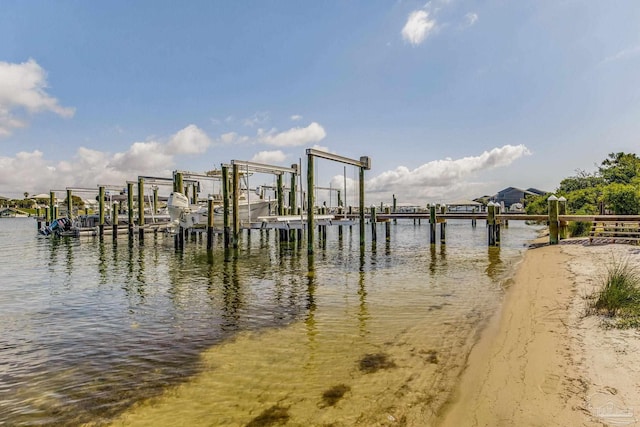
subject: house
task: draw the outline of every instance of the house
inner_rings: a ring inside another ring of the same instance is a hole
[[[537,196],[546,194],[546,192],[534,188],[530,188],[526,190],[514,187],[508,187],[498,192],[493,198],[493,201],[500,204],[504,203],[504,206],[508,209],[515,204],[519,204],[524,205],[527,196]]]

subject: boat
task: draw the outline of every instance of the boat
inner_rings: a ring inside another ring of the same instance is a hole
[[[61,217],[56,219],[47,226],[42,226],[38,231],[40,235],[47,236],[54,236],[58,237],[71,236],[77,237],[79,230],[72,224],[71,220],[65,217]]]
[[[186,196],[181,193],[174,192],[170,194],[167,205],[170,218],[170,224],[174,227],[191,228],[206,227],[208,223],[208,206],[202,206],[198,204],[191,204]],[[269,215],[271,202],[261,199],[252,201],[245,197],[241,197],[239,201],[239,210],[238,215],[241,223],[246,223],[257,222],[259,217]],[[224,216],[224,208],[220,197],[214,198],[214,224],[218,226],[223,224]]]

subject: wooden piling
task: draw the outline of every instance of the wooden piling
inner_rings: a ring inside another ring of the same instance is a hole
[[[117,202],[112,205],[112,212],[111,217],[112,215],[112,232],[113,240],[117,240],[118,228],[118,204]]]
[[[375,206],[371,206],[370,218],[371,226],[372,241],[375,242],[377,241],[377,223],[376,212],[376,208]]]
[[[99,236],[103,236],[104,232],[105,216],[105,186],[99,186],[99,193],[98,197],[99,207]]]
[[[494,232],[495,238],[495,246],[499,246],[500,245],[501,235],[501,221],[497,219],[497,214],[498,216],[501,212],[501,206],[496,204],[495,209],[495,219],[496,217],[495,224]]]
[[[291,173],[290,186],[289,203],[292,215],[294,215],[296,211],[297,204],[296,195],[296,186],[297,182],[296,177],[297,177],[295,173]],[[296,241],[297,234],[295,230],[289,230],[289,241],[293,242]],[[291,168],[297,170],[298,166],[297,164],[292,164]]]
[[[180,172],[176,172],[174,176],[174,192],[175,192],[183,194],[184,183],[183,182],[183,174]]]
[[[229,194],[229,175],[228,166],[222,165],[222,176],[223,198],[223,223],[224,245],[224,249],[229,249],[231,245],[231,236],[229,220],[229,209],[230,205]]]
[[[55,219],[56,220],[54,207],[56,202],[55,197],[55,192],[51,191],[50,190],[50,195],[49,200],[50,198],[50,205],[49,203],[50,209],[50,215],[49,220],[51,224]]]
[[[436,243],[436,209],[435,205],[430,205],[429,208],[430,215],[429,219],[430,229],[430,244],[433,244],[432,245]]]
[[[139,239],[142,240],[144,239],[144,227],[145,223],[144,202],[144,179],[139,177],[138,182],[138,221]]]
[[[285,213],[284,198],[283,177],[280,172],[277,176],[277,185],[276,183],[277,189],[276,188],[277,196],[277,211],[280,216],[284,215]],[[279,239],[282,243],[282,241],[288,240],[288,234],[287,230],[281,229],[280,228],[279,233]]]
[[[67,217],[71,220],[73,219],[73,215],[72,208],[73,210],[72,195],[72,190],[68,189],[66,190],[67,196],[66,204],[67,206]]]
[[[393,194],[393,213],[395,214],[397,211],[397,200],[395,194]],[[398,219],[394,218],[393,221],[394,224],[396,224]]]
[[[214,225],[214,208],[213,197],[209,196],[207,205],[208,211],[208,215],[207,220],[208,218],[207,231],[207,251],[211,251],[213,247]]]
[[[559,239],[562,240],[567,238],[568,232],[567,227],[568,229],[568,222],[563,220],[559,221]],[[559,205],[559,215],[567,215],[567,200],[563,195],[558,199]]]
[[[47,206],[45,206],[44,209],[45,225],[48,226],[50,225],[50,220],[49,222],[50,216],[50,212],[49,214],[50,208]]]
[[[390,235],[391,223],[388,219],[385,223],[385,240],[388,244],[389,243],[391,238]],[[385,208],[385,212],[387,215],[390,214],[390,209],[391,208],[387,207]],[[394,198],[395,200],[395,195]]]
[[[134,209],[133,186],[133,182],[127,182],[127,192],[128,214],[128,225],[129,235],[132,236],[134,228]]]
[[[359,167],[359,203],[360,237],[360,245],[363,249],[365,242],[365,208],[364,204],[365,202],[364,179],[364,175],[365,167]]]
[[[232,241],[234,249],[238,248],[240,226],[239,215],[239,198],[240,194],[239,171],[239,167],[237,164],[233,164],[232,167]]]
[[[153,188],[153,207],[152,207],[154,215],[158,213],[158,188],[159,187],[155,186]]]
[[[495,246],[496,243],[495,238],[495,206],[493,202],[489,202],[487,206],[487,221],[488,243],[489,246]]]
[[[440,240],[441,244],[445,244],[446,242],[446,220],[443,219],[441,223],[440,224]],[[442,204],[441,209],[441,214],[445,215],[446,211],[446,206]]]
[[[558,244],[559,238],[559,225],[558,218],[559,206],[558,199],[554,194],[548,198],[549,228],[549,244],[552,245]]]
[[[314,216],[313,207],[315,206],[314,187],[314,157],[312,153],[307,153],[307,252],[309,255],[313,254],[314,236]]]

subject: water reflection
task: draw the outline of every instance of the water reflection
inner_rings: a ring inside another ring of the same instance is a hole
[[[498,278],[503,272],[504,274],[505,267],[501,259],[500,254],[501,254],[499,245],[492,247],[488,247],[487,253],[488,255],[488,264],[485,270],[485,272],[489,278],[494,279]]]
[[[360,247],[358,233],[344,232],[342,241],[330,234],[322,250],[307,258],[305,241],[279,243],[276,235],[265,232],[245,241],[240,249],[224,251],[220,244],[208,253],[202,245],[186,245],[183,251],[175,251],[172,238],[153,235],[142,245],[134,238],[106,242],[99,239],[42,239],[33,244],[33,230],[3,238],[3,242],[17,242],[19,250],[0,249],[6,258],[0,274],[14,279],[0,284],[0,425],[62,425],[101,424],[136,401],[162,393],[166,387],[185,380],[202,366],[198,363],[201,350],[216,346],[238,331],[272,328],[293,322],[297,343],[307,347],[316,367],[329,356],[347,358],[345,373],[348,377],[357,355],[368,353],[402,330],[428,315],[437,324],[463,325],[469,312],[479,313],[495,295],[487,291],[489,280],[499,279],[514,255],[508,247],[486,249],[483,233],[481,246],[430,246],[428,255],[422,234],[411,227],[393,227],[392,249],[386,245],[384,257],[372,244]],[[260,350],[249,356],[262,363]],[[282,372],[283,384],[294,380]],[[455,227],[448,236],[455,243]],[[429,333],[438,334],[441,328],[432,328]],[[434,309],[424,312],[431,303]]]
[[[222,316],[224,320],[223,326],[223,330],[228,331],[233,331],[238,329],[240,318],[240,313],[243,303],[240,280],[238,273],[238,260],[237,256],[230,256],[229,261],[225,256],[225,261],[223,265],[222,283],[223,287],[223,312]]]

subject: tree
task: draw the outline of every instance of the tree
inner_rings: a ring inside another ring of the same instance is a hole
[[[25,199],[27,199],[29,195],[29,194],[28,192],[24,192],[23,194]]]
[[[617,183],[613,183],[605,187],[604,197],[608,207],[614,211],[617,215],[637,215],[640,211],[640,193],[634,185]]]
[[[610,153],[607,159],[604,160],[599,168],[599,172],[604,181],[609,184],[613,183],[628,184],[637,176],[640,171],[640,159],[635,154],[631,153],[617,152],[619,153]]]
[[[562,180],[557,190],[560,193],[564,193],[596,187],[604,183],[604,179],[594,173],[589,173],[583,170],[578,169],[575,176],[569,177]]]

